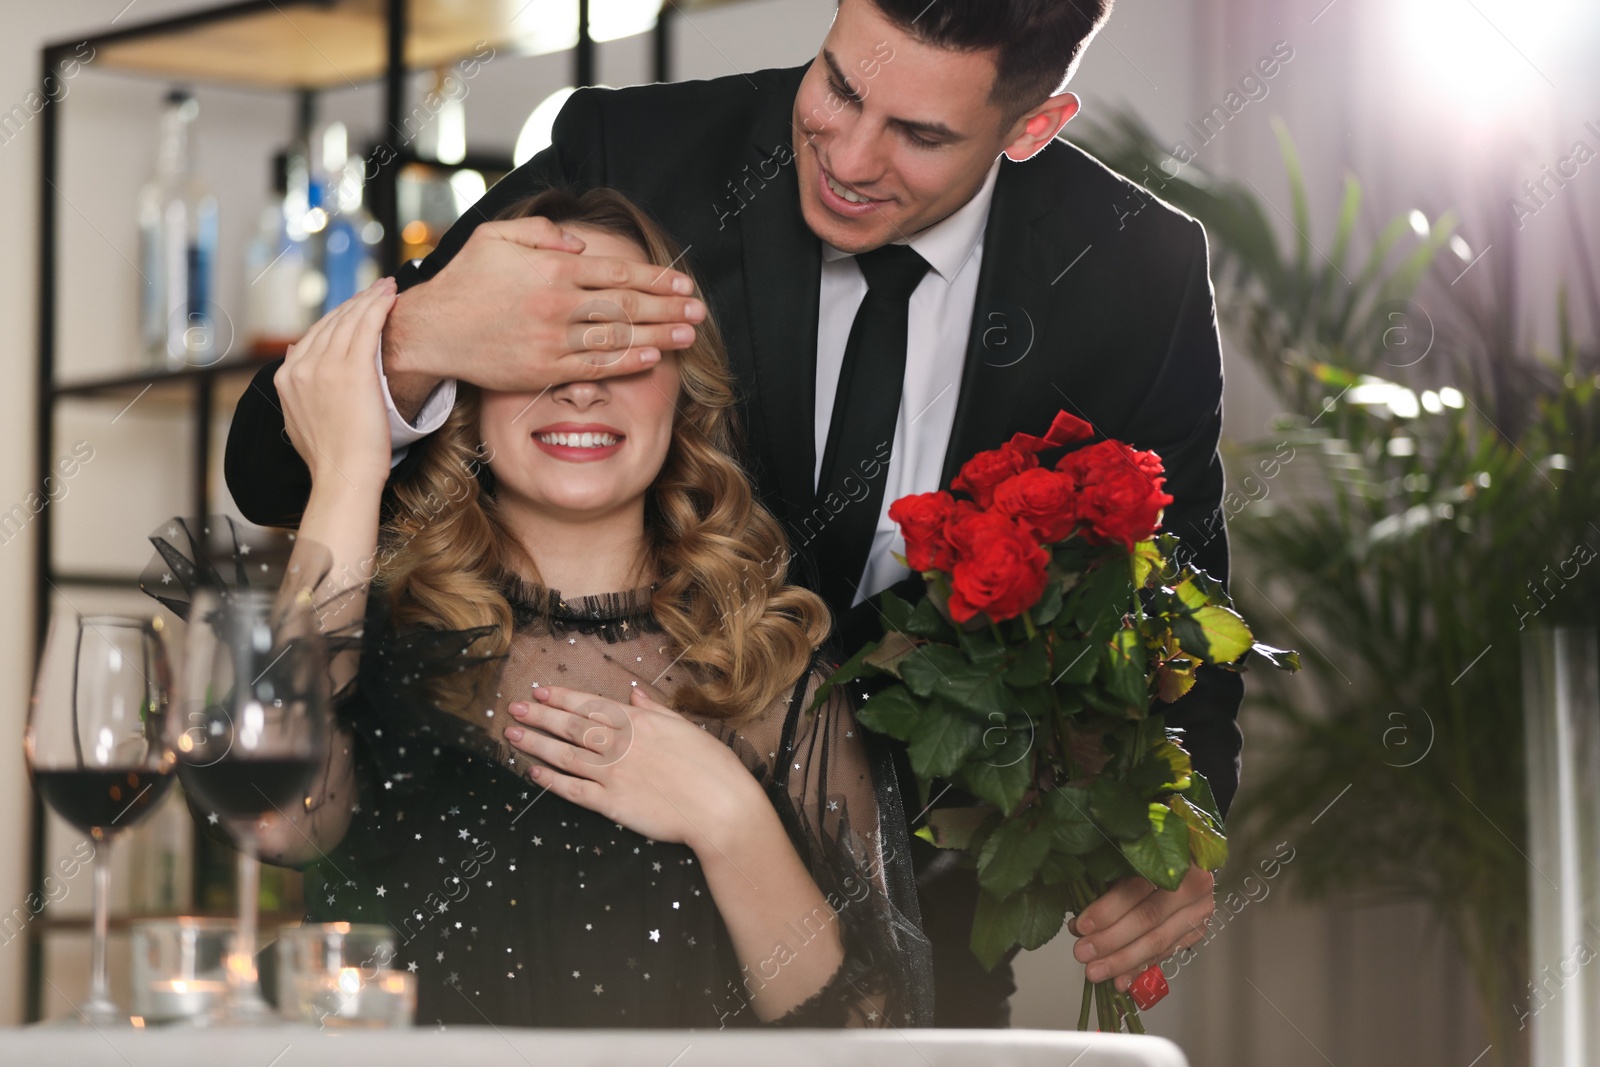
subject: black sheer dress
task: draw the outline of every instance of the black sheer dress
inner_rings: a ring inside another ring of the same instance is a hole
[[[515,615],[511,649],[502,659],[479,655],[489,630],[397,632],[382,589],[369,592],[358,677],[335,700],[356,768],[357,795],[307,797],[311,825],[333,805],[351,806],[352,822],[342,841],[306,867],[307,921],[382,922],[396,932],[396,961],[418,979],[417,1023],[578,1027],[931,1026],[931,956],[920,922],[903,811],[888,752],[856,724],[851,696],[837,688],[815,712],[808,710],[828,667],[819,662],[763,714],[736,728],[715,719],[692,719],[727,743],[764,787],[799,855],[833,911],[798,917],[767,959],[742,967],[693,851],[684,845],[653,841],[547,791],[526,775],[529,759],[502,741],[511,700],[530,700],[535,685],[561,685],[627,704],[634,686],[666,704],[686,670],[650,613],[648,588],[571,600],[508,574],[499,583]],[[816,994],[781,1018],[762,1023],[750,995],[802,953],[830,921],[840,923],[844,962]],[[741,872],[759,884],[765,871]]]

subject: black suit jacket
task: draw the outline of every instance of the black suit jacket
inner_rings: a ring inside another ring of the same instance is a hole
[[[1042,433],[1060,408],[1087,419],[1099,433],[1161,454],[1173,497],[1163,524],[1191,544],[1196,564],[1226,582],[1229,550],[1221,522],[1223,474],[1216,450],[1221,427],[1222,367],[1202,226],[1060,139],[1027,162],[1002,161],[990,211],[954,426],[943,464],[945,485],[967,458],[1022,431]],[[553,145],[497,184],[451,228],[428,258],[400,269],[401,289],[425,281],[447,264],[475,227],[519,199],[552,184],[615,187],[653,215],[676,237],[720,327],[739,390],[748,468],[765,503],[786,523],[801,558],[821,507],[813,488],[816,343],[822,246],[800,214],[789,118],[804,66],[698,81],[578,91],[555,122]],[[296,523],[309,493],[308,471],[287,440],[272,381],[277,361],[262,368],[237,409],[225,455],[227,482],[243,513],[258,524]],[[1243,685],[1233,673],[1204,667],[1195,690],[1169,709],[1169,724],[1186,728],[1186,744],[1225,808],[1236,787],[1241,739],[1235,720]],[[879,634],[871,602],[854,610],[833,604],[846,645]],[[914,577],[904,590],[910,600],[918,594]]]

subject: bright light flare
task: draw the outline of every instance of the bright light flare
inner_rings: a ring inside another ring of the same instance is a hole
[[[1509,107],[1552,90],[1550,82],[1558,51],[1593,15],[1592,0],[1402,0],[1394,14],[1400,37],[1398,52],[1402,61],[1414,63],[1416,75],[1434,91],[1479,114],[1504,114]]]

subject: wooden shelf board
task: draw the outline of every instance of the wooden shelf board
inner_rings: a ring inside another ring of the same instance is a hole
[[[88,39],[95,47],[93,65],[98,69],[267,89],[326,89],[356,86],[383,77],[387,62],[386,0],[280,0],[264,8],[248,4],[214,19],[180,19],[167,28],[155,23],[148,32],[139,27]],[[410,70],[428,69],[487,54],[486,46],[498,54],[534,55],[569,50],[576,38],[576,0],[567,0],[571,12],[558,0],[410,0],[405,62]],[[664,0],[679,17],[740,2],[736,0]],[[76,42],[61,42],[55,48],[70,56]]]
[[[383,76],[387,58],[386,16],[382,0],[344,0],[336,5],[285,2],[273,10],[254,11],[144,37],[124,38],[98,48],[93,66],[149,75],[270,88],[350,88]],[[471,55],[481,41],[500,51],[524,51],[534,38],[530,13],[526,0],[411,0],[411,29],[406,42],[406,66],[416,69],[439,66]]]
[[[96,68],[265,88],[348,88],[382,77],[386,66],[386,6],[383,0],[343,0],[331,6],[286,0],[273,9],[246,12],[225,19],[181,27],[158,34],[113,40],[96,50]],[[493,48],[497,54],[534,54],[570,48],[550,19],[549,2],[529,4],[528,0],[411,0],[406,62],[412,71],[447,65]]]

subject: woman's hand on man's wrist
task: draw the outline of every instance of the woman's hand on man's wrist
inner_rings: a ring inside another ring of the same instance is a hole
[[[395,281],[385,277],[318,320],[289,350],[273,378],[284,416],[286,435],[312,473],[313,488],[331,485],[368,492],[381,489],[387,480],[391,453],[389,421],[374,353],[388,312],[395,302]]]

